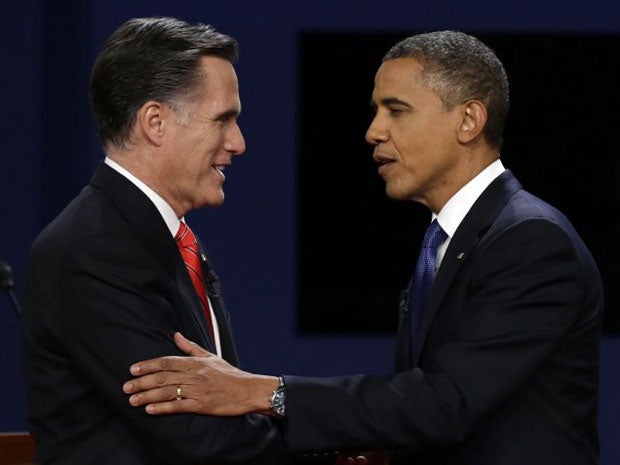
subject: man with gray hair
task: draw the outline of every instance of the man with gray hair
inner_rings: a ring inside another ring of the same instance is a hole
[[[242,372],[177,334],[176,344],[190,356],[141,361],[130,367],[135,377],[123,386],[133,406],[145,405],[149,414],[184,412],[231,415],[270,410],[282,416],[287,447],[296,452],[373,450],[391,451],[391,462],[410,464],[482,465],[543,464],[581,465],[598,463],[597,403],[599,338],[604,297],[596,263],[567,218],[558,210],[524,190],[516,177],[500,161],[503,127],[509,105],[508,81],[502,63],[486,45],[469,35],[451,30],[412,36],[395,45],[385,56],[376,74],[371,103],[376,113],[365,135],[390,199],[416,201],[428,207],[432,214],[411,282],[401,299],[395,374],[383,376],[360,375],[328,378],[290,376],[266,377]],[[385,453],[348,459],[348,463],[387,460]],[[181,386],[187,399],[174,401],[174,388]]]
[[[137,359],[181,353],[172,340],[173,331],[181,330],[235,366],[237,355],[218,280],[206,252],[184,220],[191,209],[220,206],[224,200],[224,171],[246,148],[237,120],[241,107],[234,64],[238,53],[237,41],[206,25],[188,23],[171,18],[144,18],[127,21],[113,33],[97,57],[91,79],[92,104],[105,156],[89,184],[37,238],[30,255],[23,319],[23,356],[30,428],[37,445],[37,464],[136,465],[207,463],[276,463],[281,452],[281,439],[268,417],[252,414],[228,418],[186,414],[154,419],[128,405],[120,387],[126,378],[127,366]],[[175,393],[180,400],[185,395],[180,387]]]

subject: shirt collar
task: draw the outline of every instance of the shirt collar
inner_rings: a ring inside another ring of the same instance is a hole
[[[180,221],[173,209],[165,200],[143,182],[116,162],[108,157],[106,157],[104,163],[126,178],[131,182],[147,196],[155,206],[164,220],[173,237],[175,236],[179,228]]]
[[[501,161],[497,159],[483,170],[451,197],[438,214],[433,214],[431,219],[436,219],[449,238],[452,238],[458,227],[473,205],[479,197],[484,191],[505,169]]]

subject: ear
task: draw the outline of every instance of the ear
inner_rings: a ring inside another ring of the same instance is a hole
[[[163,141],[169,109],[159,102],[150,100],[144,103],[137,112],[137,128],[145,139],[154,145],[161,146]]]
[[[458,132],[458,141],[464,144],[469,143],[478,137],[483,131],[487,121],[487,111],[485,106],[482,102],[475,100],[470,100],[461,105],[461,121]]]

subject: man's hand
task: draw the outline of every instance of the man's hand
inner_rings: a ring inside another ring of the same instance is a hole
[[[238,369],[185,338],[178,331],[174,336],[175,342],[180,349],[190,356],[184,357],[168,356],[136,363],[130,367],[130,371],[136,378],[125,383],[123,387],[124,393],[131,394],[129,401],[132,406],[145,406],[148,414],[193,413],[223,416],[234,416],[254,412],[268,412],[270,407],[268,397],[279,385],[278,377],[251,374]]]

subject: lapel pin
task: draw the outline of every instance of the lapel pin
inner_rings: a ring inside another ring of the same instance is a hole
[[[464,257],[464,252],[460,252],[460,254],[459,252],[456,258],[458,259],[456,260],[462,260]]]

